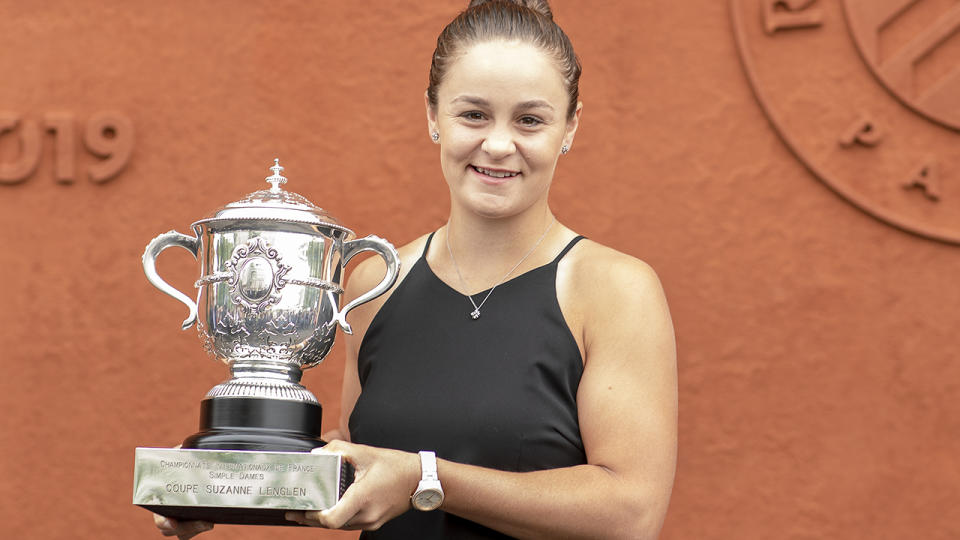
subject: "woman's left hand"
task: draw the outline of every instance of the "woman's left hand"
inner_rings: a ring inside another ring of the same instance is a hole
[[[343,441],[334,441],[313,452],[333,452],[341,454],[355,469],[355,479],[335,506],[323,511],[293,511],[285,513],[287,519],[305,525],[334,529],[375,530],[391,519],[411,509],[410,498],[417,486],[421,475],[419,458],[417,454],[355,444]]]

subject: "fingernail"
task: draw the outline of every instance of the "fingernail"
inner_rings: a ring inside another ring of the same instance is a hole
[[[174,527],[169,518],[165,518],[160,524],[160,528],[172,528]]]

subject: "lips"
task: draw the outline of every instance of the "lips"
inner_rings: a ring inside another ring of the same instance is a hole
[[[496,181],[503,181],[517,176],[521,173],[515,171],[500,169],[488,168],[471,165],[471,168],[476,172],[483,176],[488,177]]]

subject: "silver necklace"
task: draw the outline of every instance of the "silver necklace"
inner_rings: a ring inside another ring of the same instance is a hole
[[[526,253],[488,292],[478,306],[471,295],[464,295],[468,298],[474,309],[470,314],[471,319],[476,320],[480,318],[480,310],[491,295],[495,288],[501,284],[535,251],[545,238],[556,221],[555,216],[550,224],[537,241]],[[466,290],[470,290],[466,284],[461,272],[452,252],[449,241],[449,223],[445,236],[445,240],[447,251],[457,273],[461,286]]]

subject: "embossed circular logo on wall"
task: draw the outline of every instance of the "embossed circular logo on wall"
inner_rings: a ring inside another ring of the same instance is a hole
[[[827,186],[869,215],[909,232],[949,243],[960,244],[960,0],[844,0],[840,2],[809,0],[731,0],[731,14],[741,60],[756,96],[772,125],[793,153]]]

